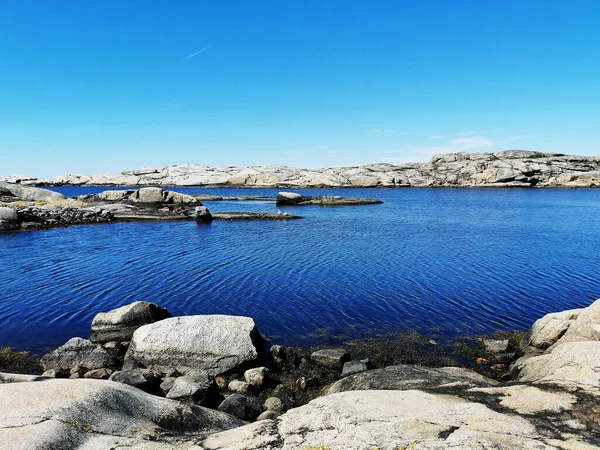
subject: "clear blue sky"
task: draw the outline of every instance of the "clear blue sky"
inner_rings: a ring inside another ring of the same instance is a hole
[[[492,151],[515,148],[593,155],[600,155],[600,2],[536,0],[368,1],[97,1],[3,0],[0,4],[0,176],[15,173],[44,177],[67,173],[113,172],[145,166],[191,163],[211,165],[283,165],[321,167],[382,162],[426,161],[434,153],[453,151]]]

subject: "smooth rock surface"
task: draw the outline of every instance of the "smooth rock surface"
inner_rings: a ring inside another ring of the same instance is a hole
[[[539,319],[534,323],[528,334],[527,341],[527,345],[543,349],[547,348],[554,344],[567,330],[571,324],[579,315],[583,309],[576,309],[555,313],[550,313]]]
[[[143,366],[158,371],[174,368],[183,374],[204,369],[209,375],[214,376],[242,367],[258,358],[257,346],[261,339],[253,320],[247,317],[218,315],[174,317],[138,328],[135,332],[125,358],[124,369]]]
[[[178,442],[184,440],[190,443],[186,446],[177,448],[194,449],[192,442],[208,433],[229,429],[243,425],[240,420],[220,412],[196,406],[183,405],[179,402],[148,395],[132,387],[107,381],[86,379],[74,380],[57,379],[35,382],[0,384],[0,450],[44,449],[66,449],[105,450],[111,448],[152,449],[175,449]]]
[[[112,341],[130,341],[135,330],[141,326],[152,323],[171,317],[171,314],[164,308],[149,302],[138,301],[104,313],[98,313],[92,320],[90,341],[97,343],[106,343]]]

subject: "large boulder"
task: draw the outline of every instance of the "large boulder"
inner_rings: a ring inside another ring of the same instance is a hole
[[[153,303],[141,301],[138,301],[104,313],[98,313],[92,320],[90,341],[97,343],[105,343],[113,341],[130,341],[135,330],[141,326],[152,323],[171,317],[171,314],[165,309]]]
[[[124,368],[146,367],[158,371],[174,369],[184,374],[195,371],[204,370],[212,376],[243,368],[257,359],[260,353],[256,348],[261,345],[261,338],[253,320],[247,317],[219,315],[205,315],[201,316],[187,316],[170,318],[138,328],[134,333],[131,344],[125,357]]]
[[[154,187],[142,187],[130,197],[135,202],[148,204],[153,203],[163,203],[165,200],[166,192],[162,188]]]
[[[575,309],[554,313],[550,313],[539,319],[534,323],[527,337],[526,344],[541,349],[546,349],[555,343],[563,336],[574,320],[576,320],[583,309]]]
[[[88,340],[76,337],[69,340],[66,344],[43,356],[41,360],[42,366],[44,371],[53,369],[59,372],[64,372],[78,366],[89,370],[114,367],[115,362],[108,352],[99,345],[95,344]]]
[[[519,362],[521,370],[518,377],[518,381],[551,384],[565,386],[576,386],[582,389],[598,392],[600,391],[600,341],[581,341],[577,342],[569,342],[558,345],[549,353],[528,358]]]
[[[19,229],[20,227],[18,216],[16,210],[6,207],[0,207],[0,231],[11,231]]]
[[[563,335],[558,339],[554,345],[558,345],[569,342],[588,341],[600,341],[600,298],[586,308],[578,312],[576,317],[570,322],[568,327]]]
[[[53,379],[44,381],[0,384],[0,449],[69,449],[80,448],[91,449],[126,448],[161,450],[175,448],[175,442],[188,441],[188,445],[180,448],[194,448],[192,442],[208,433],[225,430],[240,426],[243,422],[227,414],[197,406],[185,405],[179,402],[150,395],[130,386],[103,380],[80,379],[76,380]]]
[[[16,197],[23,200],[47,202],[52,201],[62,200],[66,198],[64,195],[50,190],[29,186],[25,186],[20,184],[16,184],[0,182],[0,187],[4,188],[11,192]]]
[[[256,448],[282,448],[286,449],[329,448],[339,450],[385,448],[446,449],[476,449],[499,448],[548,450],[556,448],[543,442],[547,438],[539,433],[535,426],[527,419],[511,414],[497,412],[484,405],[448,395],[437,395],[414,390],[404,391],[372,391],[346,392],[318,398],[303,407],[292,409],[275,421],[267,420],[208,436],[199,443],[205,450]]]
[[[278,192],[276,199],[276,205],[296,205],[304,201],[308,200],[308,198],[300,194],[291,192]]]

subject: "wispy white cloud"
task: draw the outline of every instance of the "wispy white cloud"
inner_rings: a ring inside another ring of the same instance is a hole
[[[205,47],[181,59],[183,60],[187,60],[196,56],[203,53],[210,48],[210,45],[206,45]]]
[[[480,148],[495,146],[497,142],[491,140],[482,136],[473,136],[475,137],[463,138],[458,138],[450,140],[450,144],[457,146],[462,149],[466,150]]]

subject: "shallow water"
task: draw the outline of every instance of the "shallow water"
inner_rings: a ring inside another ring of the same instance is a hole
[[[168,308],[174,314],[232,314],[252,316],[263,334],[277,343],[304,345],[335,342],[348,336],[361,337],[390,332],[416,330],[439,339],[487,333],[502,329],[525,329],[546,312],[586,306],[599,296],[600,191],[591,189],[293,189],[306,194],[372,197],[385,201],[382,205],[327,208],[313,206],[280,208],[307,217],[300,221],[257,222],[169,223],[128,223],[82,226],[34,232],[0,234],[0,345],[40,351],[60,344],[74,336],[89,337],[89,326],[94,315],[136,300],[152,301]],[[205,202],[211,211],[276,211],[274,202]],[[277,195],[275,189],[173,188],[181,192],[221,195]],[[52,189],[71,195],[98,192],[105,188],[65,187]]]

